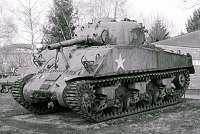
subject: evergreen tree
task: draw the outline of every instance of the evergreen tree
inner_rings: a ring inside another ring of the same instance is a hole
[[[43,27],[43,31],[44,35],[43,40],[44,43],[49,44],[55,43],[66,40],[71,39],[74,33],[75,28],[73,22],[75,14],[73,12],[74,9],[71,0],[53,0],[53,6],[51,9],[51,11],[48,17],[48,24]]]
[[[191,17],[187,20],[186,28],[188,33],[196,30],[200,30],[200,8],[198,9],[193,12],[193,16],[189,16]]]
[[[160,21],[162,20],[157,19],[153,24],[150,29],[149,32],[148,37],[149,35],[148,40],[148,41],[152,43],[153,42],[155,42],[163,40],[169,38],[169,33],[167,27]]]

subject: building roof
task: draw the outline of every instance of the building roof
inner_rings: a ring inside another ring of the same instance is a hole
[[[195,31],[190,33],[188,33],[174,37],[172,37],[168,39],[156,42],[153,43],[156,45],[161,45],[174,46],[185,47],[200,48],[200,30]]]
[[[32,45],[31,44],[27,44],[21,43],[19,44],[13,44],[14,47],[18,48],[31,49],[32,49]]]
[[[5,49],[12,49],[21,48],[28,49],[32,49],[32,48],[31,44],[27,44],[22,43],[18,44],[5,45],[0,48]]]
[[[28,52],[32,52],[32,49],[30,44],[14,44],[10,45],[6,45],[0,48],[0,54],[7,53],[11,53],[9,54],[14,53],[18,53],[20,51]]]

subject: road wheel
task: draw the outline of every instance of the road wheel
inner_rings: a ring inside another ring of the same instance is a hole
[[[185,87],[186,83],[186,78],[184,74],[179,74],[174,78],[173,82],[176,87],[177,88],[181,88]]]

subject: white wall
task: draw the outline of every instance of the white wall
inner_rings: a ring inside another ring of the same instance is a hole
[[[185,54],[190,53],[192,55],[194,68],[195,68],[195,74],[190,75],[190,82],[189,89],[200,89],[200,48],[196,48],[184,47],[170,46],[162,45],[158,45],[154,44],[158,47],[160,47],[166,50],[167,51],[172,51],[178,53],[179,53],[179,50],[181,54]]]

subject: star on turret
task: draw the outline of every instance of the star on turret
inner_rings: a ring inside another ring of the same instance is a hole
[[[118,65],[117,66],[117,70],[121,67],[124,71],[124,67],[123,64],[125,61],[125,59],[122,59],[121,54],[119,55],[119,59],[115,60],[116,61]]]

